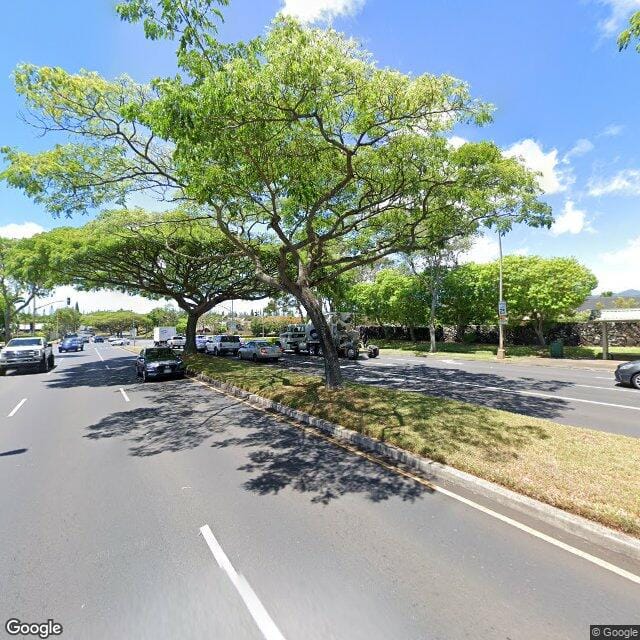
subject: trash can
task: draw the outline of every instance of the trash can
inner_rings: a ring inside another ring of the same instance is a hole
[[[550,356],[553,358],[564,358],[564,345],[562,339],[558,339],[551,342],[549,346],[550,350]]]

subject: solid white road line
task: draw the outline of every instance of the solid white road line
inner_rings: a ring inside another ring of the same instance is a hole
[[[369,454],[306,426],[290,420],[283,416],[272,416],[276,419],[301,429],[315,433],[318,438],[328,441],[354,454],[371,461],[389,470],[409,478],[455,500],[518,529],[548,543],[640,585],[640,576],[633,573],[554,538],[544,533],[462,496],[406,471],[393,466]],[[224,391],[215,388],[206,383],[195,378],[189,379],[220,394],[234,399],[249,406],[255,410],[271,415],[266,409],[252,404],[246,400],[238,398]]]
[[[125,401],[126,402],[130,402],[130,400],[127,394],[122,387],[119,390],[123,397]]]
[[[452,385],[458,385],[472,387],[482,390],[496,391],[500,392],[560,400],[598,405],[631,410],[640,411],[640,406],[625,405],[566,396],[532,391],[511,389],[505,387],[493,386],[487,386],[476,383],[451,380],[447,378],[446,383]],[[403,377],[385,378],[388,380],[410,382],[415,382],[415,377],[401,376]],[[358,379],[373,379],[368,376],[358,376]]]
[[[104,359],[100,352],[99,352],[97,348],[95,348],[95,350],[100,359],[100,360],[104,362]]]
[[[8,415],[7,417],[13,417],[19,410],[24,404],[27,400],[27,398],[23,398],[14,408]]]
[[[238,592],[259,629],[266,640],[286,640],[245,578],[236,571],[208,525],[200,527],[200,532],[208,545],[219,567],[223,569]]]
[[[471,507],[533,536],[551,544],[629,580],[640,585],[640,576],[636,575],[617,566],[565,543],[515,520],[472,501],[439,486],[434,485],[434,490],[448,496]]]

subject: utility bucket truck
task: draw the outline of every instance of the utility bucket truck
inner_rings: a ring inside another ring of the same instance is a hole
[[[353,313],[332,313],[325,316],[329,325],[334,343],[338,351],[339,356],[354,360],[358,358],[361,350],[366,349],[369,358],[376,358],[379,354],[379,348],[374,345],[363,345],[360,338],[360,334],[353,324]],[[280,344],[283,349],[293,351],[297,354],[301,352],[307,352],[312,355],[319,355],[321,351],[321,344],[318,332],[310,321],[306,324],[289,325],[280,336]]]

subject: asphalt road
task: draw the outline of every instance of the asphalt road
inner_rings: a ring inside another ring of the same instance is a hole
[[[0,383],[0,618],[44,623],[49,617],[63,625],[63,638],[86,639],[344,639],[588,639],[590,623],[640,624],[640,585],[443,493],[437,492],[191,380],[143,384],[134,379],[131,354],[107,345],[57,358],[59,366],[49,374],[8,375]],[[640,567],[605,554],[604,558],[639,576]],[[564,542],[585,548],[565,535]]]
[[[412,355],[384,355],[370,361],[365,355],[357,361],[343,361],[343,370],[346,377],[354,381],[405,390],[420,391],[433,396],[446,397],[532,416],[549,419],[562,423],[636,437],[640,437],[640,391],[616,385],[612,371],[533,365],[457,359],[444,354],[436,357],[416,357]],[[287,354],[283,365],[299,370],[321,374],[324,369],[322,359]]]

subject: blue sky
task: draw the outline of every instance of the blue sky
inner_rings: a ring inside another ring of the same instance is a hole
[[[598,289],[640,289],[640,232],[638,208],[640,193],[640,131],[637,120],[640,97],[640,54],[630,51],[618,54],[614,38],[633,10],[640,10],[639,0],[374,0],[231,0],[220,35],[225,40],[246,39],[262,32],[279,9],[311,22],[327,23],[361,40],[381,64],[416,74],[424,72],[452,74],[469,82],[475,95],[496,105],[495,123],[481,129],[465,128],[455,132],[456,139],[490,139],[544,173],[541,182],[557,221],[551,231],[518,228],[505,239],[507,251],[548,256],[573,255],[589,266],[601,280]],[[109,0],[22,0],[4,6],[0,45],[0,143],[34,151],[50,144],[17,118],[22,105],[14,92],[10,75],[18,61],[61,66],[74,71],[85,67],[111,77],[125,73],[140,81],[174,72],[174,44],[145,42],[139,27],[120,23]],[[53,219],[20,193],[0,186],[0,235],[17,235],[70,222]],[[476,244],[470,258],[488,260],[496,253],[496,239],[487,237]],[[100,306],[91,294],[81,295],[81,305]],[[100,303],[118,307],[124,299],[114,296]]]

